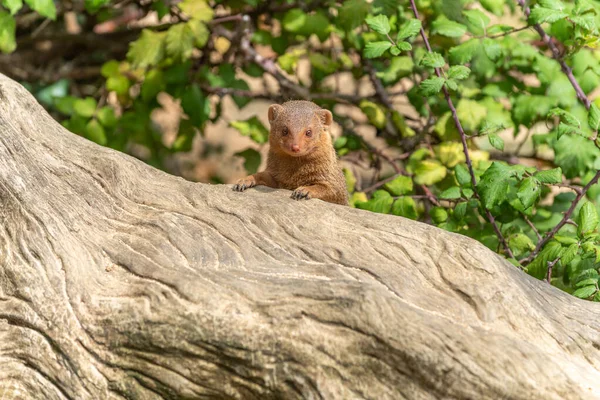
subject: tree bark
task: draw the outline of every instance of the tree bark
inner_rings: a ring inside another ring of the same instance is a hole
[[[471,239],[399,217],[377,214],[313,200],[292,201],[288,192],[256,188],[244,193],[232,192],[231,186],[196,184],[160,172],[131,157],[97,145],[69,132],[53,120],[24,88],[0,74],[0,399],[534,399],[600,398],[600,305],[579,300],[523,273],[497,255]]]

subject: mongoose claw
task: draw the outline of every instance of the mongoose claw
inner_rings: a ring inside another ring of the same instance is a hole
[[[243,178],[245,179],[241,179],[233,186],[233,190],[236,191],[242,192],[249,188],[254,187],[256,183],[255,183],[254,179],[248,178]]]
[[[310,194],[306,189],[302,188],[298,188],[292,192],[291,198],[296,200],[309,199],[310,199]]]

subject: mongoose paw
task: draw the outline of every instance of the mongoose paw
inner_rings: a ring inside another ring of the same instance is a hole
[[[308,189],[304,187],[299,187],[292,192],[291,198],[297,200],[308,199],[312,198]]]
[[[242,192],[249,188],[254,187],[256,184],[254,177],[248,177],[241,179],[233,186],[233,190],[236,191]]]

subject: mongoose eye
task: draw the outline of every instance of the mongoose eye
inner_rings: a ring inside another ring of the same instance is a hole
[[[289,132],[287,127],[284,127],[282,131],[282,135],[284,136],[288,135]]]
[[[312,136],[312,132],[309,128],[309,130],[307,130],[305,134],[306,134],[307,137],[311,137]]]

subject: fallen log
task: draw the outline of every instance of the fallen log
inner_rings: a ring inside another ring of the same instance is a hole
[[[409,220],[316,201],[292,201],[288,192],[257,188],[238,194],[225,185],[196,184],[160,172],[131,157],[97,145],[71,133],[55,122],[23,87],[0,74],[0,399],[307,399],[565,399],[600,398],[600,305],[577,299],[528,276],[472,239]]]

